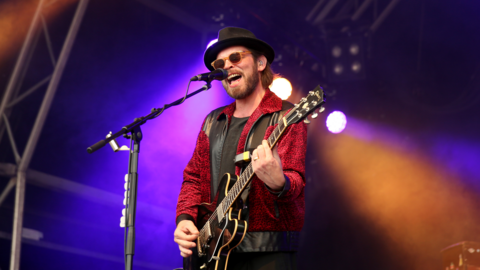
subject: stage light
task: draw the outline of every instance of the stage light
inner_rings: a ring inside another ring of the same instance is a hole
[[[354,73],[357,73],[361,71],[361,63],[357,61],[355,61],[354,63],[353,61],[351,68]]]
[[[358,45],[354,43],[355,44],[351,44],[350,49],[351,50],[349,50],[352,55],[357,55],[359,53],[360,49]]]
[[[218,40],[219,39],[213,39],[215,40],[211,40],[208,44],[206,48],[208,49],[211,45],[215,44]]]
[[[334,68],[333,69],[334,73],[338,75],[340,75],[343,71],[343,66],[340,64],[335,64]]]
[[[290,82],[287,79],[283,78],[276,78],[272,83],[270,86],[270,90],[283,100],[285,100],[291,95],[292,91],[292,86]]]
[[[342,49],[338,46],[334,46],[332,49],[332,56],[334,56],[336,58],[340,57],[342,53]]]
[[[349,38],[332,39],[327,41],[327,47],[329,66],[327,70],[328,74],[327,74],[329,82],[342,82],[358,80],[362,80],[366,78],[366,65],[364,59],[366,51],[362,37],[347,37]]]
[[[339,111],[333,111],[335,112],[330,113],[328,117],[327,116],[326,124],[329,131],[336,134],[341,132],[345,129],[347,122],[347,120],[345,114]]]

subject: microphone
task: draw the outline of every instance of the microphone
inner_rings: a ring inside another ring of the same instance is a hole
[[[213,71],[208,73],[203,73],[195,76],[190,79],[190,81],[205,81],[210,82],[213,80],[220,80],[220,81],[225,79],[228,77],[228,73],[226,70],[222,69],[217,69]]]

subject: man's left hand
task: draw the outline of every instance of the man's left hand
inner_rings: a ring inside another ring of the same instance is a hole
[[[277,150],[277,146],[274,147],[273,152],[270,148],[266,140],[263,140],[261,145],[254,150],[252,154],[252,163],[253,169],[258,178],[264,182],[271,190],[276,191],[281,191],[285,184],[285,177],[283,171],[282,164]]]

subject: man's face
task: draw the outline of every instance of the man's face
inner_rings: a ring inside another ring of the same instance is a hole
[[[231,63],[228,59],[225,61],[225,65],[224,69],[227,70],[229,75],[228,78],[222,81],[222,84],[227,92],[232,98],[237,99],[242,99],[250,95],[255,89],[259,83],[259,78],[257,66],[255,62],[252,54],[245,54],[240,62],[235,64]],[[223,50],[217,55],[217,59],[222,58],[228,57],[231,53],[235,52],[248,51],[248,49],[242,46],[233,46]]]

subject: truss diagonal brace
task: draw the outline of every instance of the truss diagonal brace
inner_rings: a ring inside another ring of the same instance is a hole
[[[25,195],[26,171],[30,162],[54,96],[64,69],[75,38],[88,3],[88,0],[80,0],[69,30],[53,73],[42,103],[23,154],[18,166],[17,176],[15,206],[13,226],[10,270],[16,270],[20,269],[20,253],[22,233],[24,204]],[[38,19],[44,0],[40,0],[39,6],[36,12],[27,38],[34,35],[32,34],[37,25]],[[4,98],[0,110],[2,114],[8,100],[9,98]],[[28,43],[32,41],[27,39],[22,47],[27,47]],[[21,69],[18,62],[15,68]],[[11,79],[11,84],[15,81]],[[10,94],[6,93],[6,96]]]

